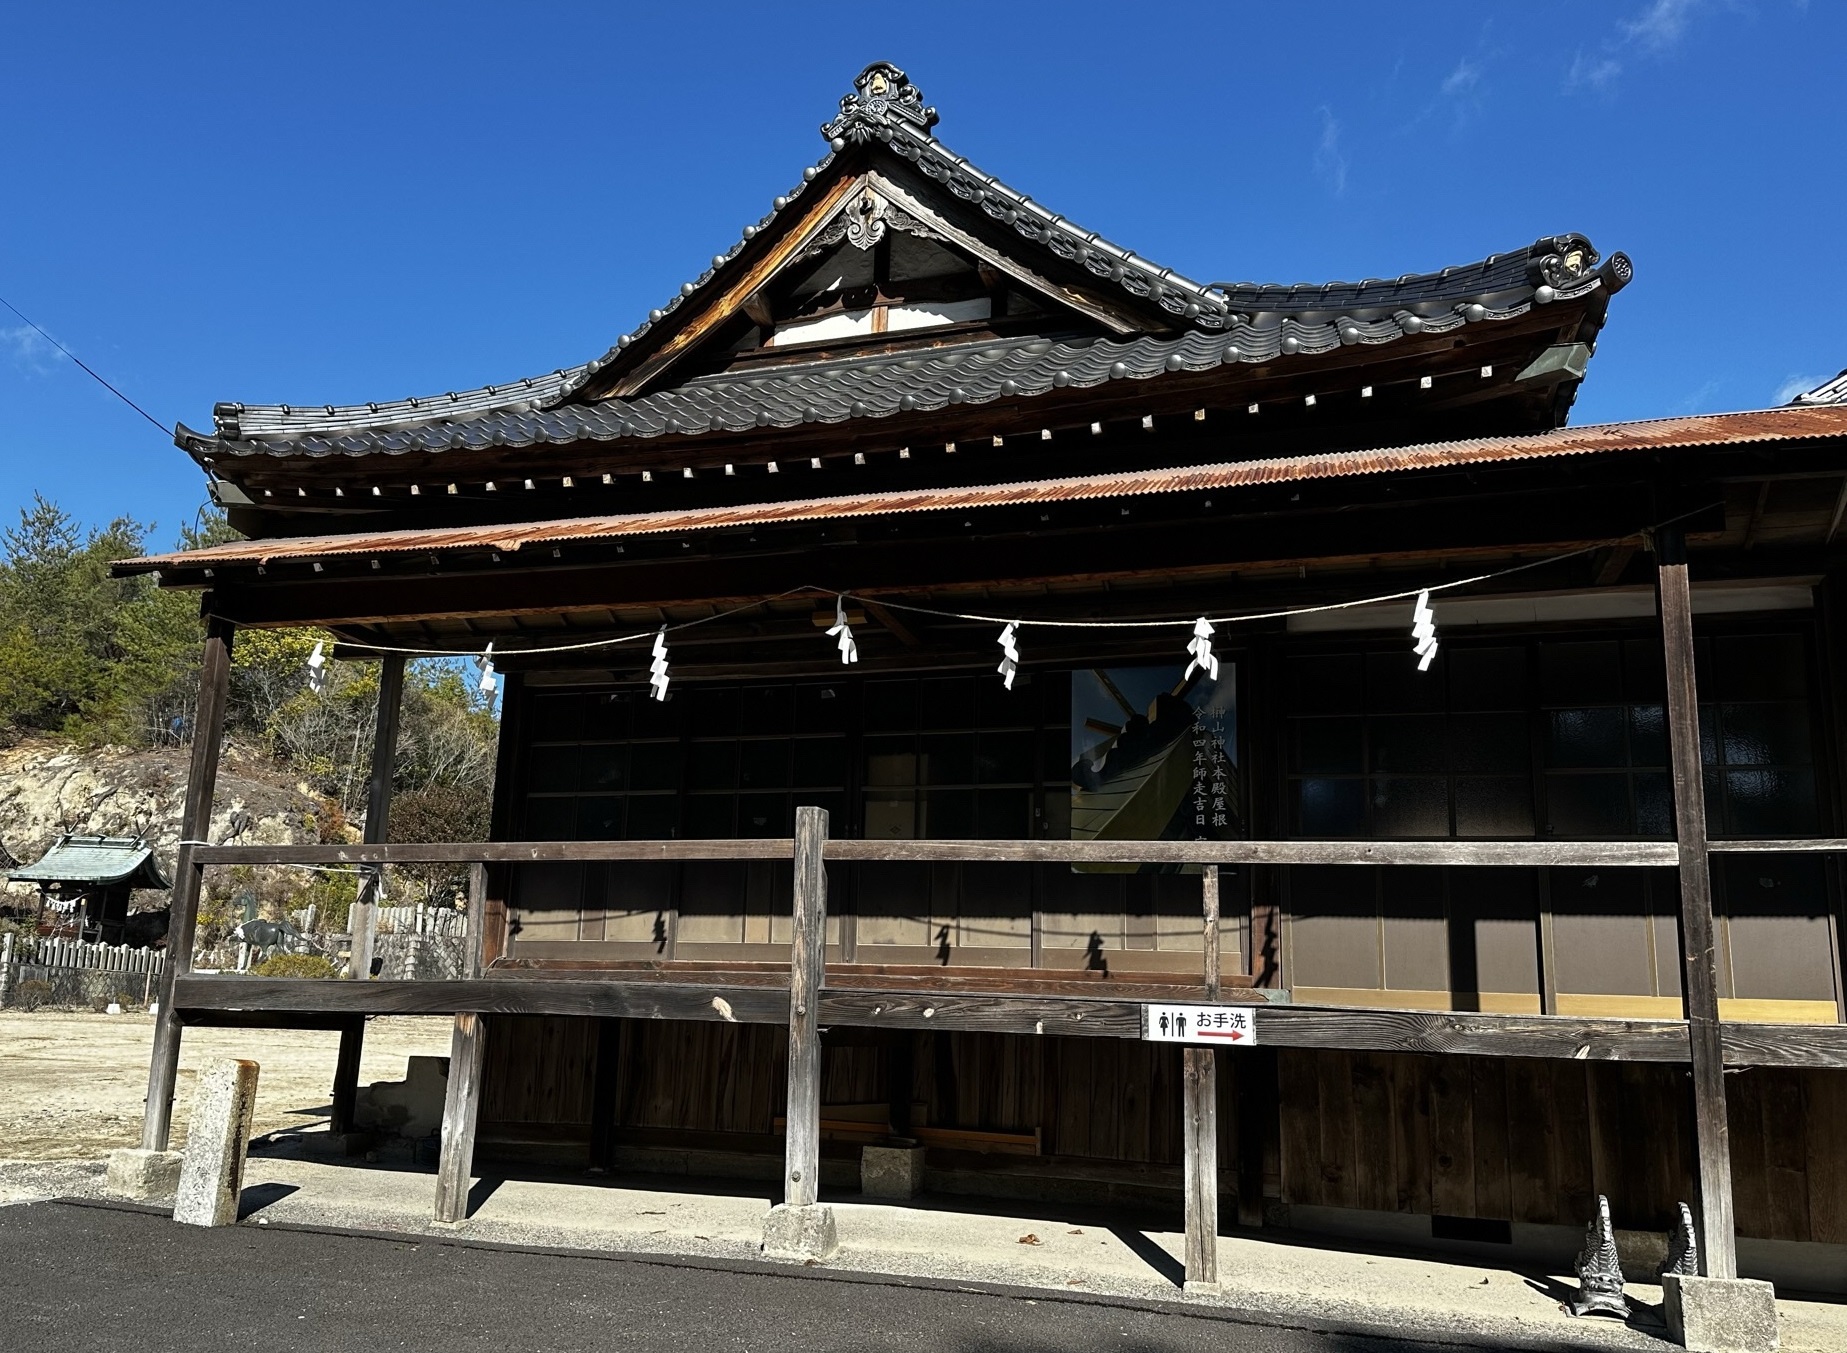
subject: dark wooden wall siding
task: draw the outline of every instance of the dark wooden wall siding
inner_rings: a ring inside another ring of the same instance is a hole
[[[1847,1244],[1847,1072],[1758,1068],[1726,1077],[1735,1197],[1741,1233],[1767,1238]]]
[[[1576,1063],[1287,1049],[1279,1055],[1284,1200],[1303,1204],[1576,1225],[1591,1215],[1598,1192],[1608,1196],[1619,1228],[1663,1230],[1694,1189],[1690,1101],[1683,1069],[1651,1064]],[[1847,1073],[1759,1068],[1727,1076],[1739,1234],[1764,1239],[1847,1243]]]
[[[620,1084],[616,1099],[617,1122],[621,1127],[757,1134],[770,1134],[786,1103],[787,1030],[772,1025],[689,1024],[648,1021],[612,1021],[609,1027],[618,1028],[625,1045],[618,1061]]]
[[[480,1117],[485,1124],[539,1124],[559,1126],[587,1125],[592,1121],[591,1102],[592,1073],[597,1051],[597,1022],[569,1017],[535,1016],[493,1016],[488,1018]]]
[[[1283,1202],[1574,1226],[1585,1222],[1603,1192],[1621,1228],[1664,1230],[1693,1189],[1692,1136],[1684,1069],[1671,1066],[1286,1049],[1276,1052],[1278,1157],[1273,1170]],[[614,1127],[770,1137],[786,1100],[786,1033],[776,1026],[614,1021],[522,1016],[490,1018],[482,1119],[491,1124],[545,1126],[581,1137],[590,1126],[599,1036],[616,1038]],[[1039,1134],[1046,1155],[1159,1167],[1180,1164],[1181,1059],[1176,1048],[1122,1041],[924,1033],[907,1034],[912,1100],[925,1108],[930,1126]],[[1727,1076],[1739,1233],[1765,1239],[1847,1244],[1847,1072],[1758,1068]],[[862,1105],[888,1101],[899,1043],[840,1032],[823,1047],[823,1104]],[[1225,1197],[1235,1196],[1240,1150],[1239,1080],[1268,1064],[1229,1052],[1220,1058],[1220,1157]]]

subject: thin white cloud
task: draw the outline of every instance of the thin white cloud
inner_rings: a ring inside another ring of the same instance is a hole
[[[1778,406],[1788,404],[1797,397],[1823,384],[1829,378],[1824,375],[1793,374],[1778,386],[1772,404]]]
[[[1598,93],[1606,92],[1611,88],[1622,70],[1621,63],[1615,58],[1603,53],[1587,53],[1580,51],[1575,56],[1566,78],[1566,90],[1587,89]]]
[[[1472,94],[1481,81],[1482,67],[1470,58],[1464,58],[1442,83],[1441,90],[1443,94],[1453,97]]]
[[[1713,397],[1722,389],[1723,381],[1714,377],[1702,383],[1685,397],[1676,408],[1675,412],[1682,415],[1707,412],[1711,411]]]
[[[1493,44],[1493,25],[1492,21],[1484,23],[1474,50],[1458,58],[1453,67],[1437,82],[1433,92],[1414,117],[1397,129],[1401,136],[1429,127],[1446,125],[1451,138],[1459,137],[1475,123],[1482,111],[1490,88],[1489,73],[1500,52]]]
[[[1314,171],[1335,197],[1343,196],[1346,188],[1349,161],[1341,145],[1341,125],[1326,104],[1317,109],[1323,125],[1313,160]]]
[[[10,328],[0,327],[0,349],[15,368],[33,376],[48,374],[56,367],[60,355],[54,346],[34,329],[24,325]]]
[[[1669,50],[1680,41],[1695,10],[1701,6],[1704,0],[1654,0],[1647,8],[1633,18],[1619,22],[1619,30],[1624,38],[1637,44],[1650,52],[1659,53]]]
[[[1618,19],[1614,33],[1592,49],[1576,51],[1563,86],[1567,92],[1611,93],[1632,53],[1659,58],[1671,53],[1685,37],[1694,16],[1709,5],[1710,0],[1651,0],[1641,9],[1626,19]]]

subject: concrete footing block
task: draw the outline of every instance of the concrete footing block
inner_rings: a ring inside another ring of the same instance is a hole
[[[355,1158],[362,1157],[373,1147],[375,1138],[373,1133],[365,1131],[353,1131],[341,1133],[330,1133],[328,1142],[333,1154],[340,1157]]]
[[[867,1145],[862,1148],[860,1167],[861,1192],[867,1196],[881,1198],[910,1199],[923,1192],[925,1148]]]
[[[765,1224],[763,1251],[768,1257],[800,1260],[829,1258],[838,1248],[838,1236],[832,1207],[818,1204],[793,1207],[782,1203],[772,1207]]]
[[[137,1202],[163,1202],[175,1196],[181,1176],[182,1158],[180,1152],[148,1150],[141,1148],[121,1148],[109,1152],[104,1190],[108,1198]]]
[[[248,1143],[252,1125],[259,1068],[255,1061],[222,1059],[207,1066],[197,1084],[175,1204],[174,1221],[208,1227],[234,1224],[237,1219]]]
[[[1757,1280],[1699,1277],[1667,1273],[1662,1278],[1665,1316],[1671,1338],[1695,1353],[1773,1353],[1779,1342],[1774,1289],[1771,1283]]]

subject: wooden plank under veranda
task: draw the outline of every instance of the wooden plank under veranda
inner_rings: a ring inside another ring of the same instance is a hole
[[[1803,1071],[1804,1107],[1811,1240],[1827,1244],[1847,1244],[1847,1129],[1847,1072],[1807,1070]]]
[[[1476,1214],[1475,1160],[1473,1113],[1473,1083],[1468,1061],[1451,1058],[1434,1059],[1429,1078],[1431,1163],[1431,1211],[1445,1215],[1472,1216]]]

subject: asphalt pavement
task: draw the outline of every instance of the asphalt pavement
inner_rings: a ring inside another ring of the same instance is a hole
[[[906,1280],[746,1265],[671,1263],[251,1223],[213,1230],[182,1227],[154,1211],[67,1201],[0,1207],[0,1249],[6,1276],[0,1347],[22,1353],[185,1353],[424,1349],[446,1353],[540,1353],[607,1349],[623,1353],[1107,1353],[1400,1353],[1477,1344],[1289,1328],[1240,1321],[1234,1314]]]

